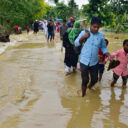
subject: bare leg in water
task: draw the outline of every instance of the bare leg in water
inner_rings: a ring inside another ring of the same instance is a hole
[[[83,98],[86,94],[87,86],[82,86],[82,96]]]

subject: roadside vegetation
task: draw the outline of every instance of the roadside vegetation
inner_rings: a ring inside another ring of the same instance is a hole
[[[47,4],[46,4],[44,0],[0,0],[0,6],[1,4],[0,11],[0,33],[2,31],[10,33],[15,25],[22,27],[22,29],[26,28],[26,26],[32,24],[37,18],[37,20],[42,19],[49,19],[56,20],[56,18],[64,19],[68,20],[70,16],[75,17],[73,18],[77,20],[80,19],[87,19],[88,23],[89,23],[92,16],[99,16],[102,20],[102,25],[105,29],[107,31],[112,31],[116,33],[123,32],[128,32],[128,1],[126,0],[89,0],[89,4],[83,5],[81,9],[80,10],[78,6],[75,1],[76,0],[69,0],[68,4],[63,3],[65,2],[61,2],[58,0],[48,0],[55,4],[55,6],[51,6]]]

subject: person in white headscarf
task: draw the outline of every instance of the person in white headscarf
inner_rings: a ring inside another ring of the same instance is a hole
[[[48,25],[47,21],[45,21],[44,20],[43,25],[44,34],[47,38],[48,34],[48,30],[47,25]]]

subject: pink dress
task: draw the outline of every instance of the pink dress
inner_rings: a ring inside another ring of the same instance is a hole
[[[56,31],[59,32],[59,26],[60,25],[56,24]]]
[[[115,56],[116,56],[116,60],[119,60],[120,61],[120,65],[114,68],[113,71],[116,75],[121,76],[127,76],[128,74],[128,53],[125,52],[124,49],[120,49],[122,50],[118,50],[114,52],[110,55]]]

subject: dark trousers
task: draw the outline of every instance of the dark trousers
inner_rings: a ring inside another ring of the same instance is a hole
[[[113,74],[113,78],[116,82],[118,80],[120,76],[119,76],[114,73]],[[122,76],[122,80],[127,82],[127,80],[128,76]]]
[[[64,62],[68,67],[72,67],[71,66],[75,68],[77,67],[78,58],[78,54],[76,54],[73,48],[74,47],[68,47],[70,48],[65,48],[65,57]]]
[[[104,72],[104,71],[105,67],[104,69],[105,65],[103,64],[98,64],[98,72],[101,76]]]
[[[89,73],[90,75],[91,81],[90,81],[93,86],[98,80],[98,64],[97,64],[93,66],[87,66],[81,63],[80,64],[81,72],[82,82],[82,86],[87,86],[87,85],[89,81]]]
[[[50,41],[53,37],[53,35],[52,31],[49,31],[48,34],[48,41],[50,38]]]
[[[52,33],[52,38],[54,41],[55,34],[54,30]]]

